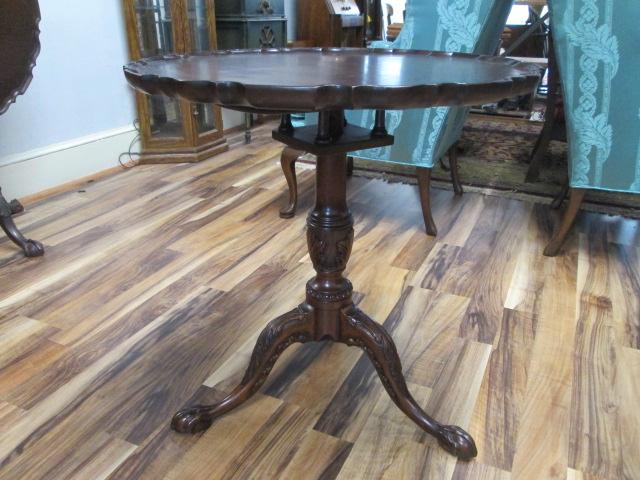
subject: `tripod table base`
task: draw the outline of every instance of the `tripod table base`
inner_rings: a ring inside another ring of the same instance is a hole
[[[353,242],[353,219],[346,202],[347,152],[356,148],[390,145],[394,139],[386,134],[370,135],[357,127],[344,128],[344,117],[342,112],[321,113],[319,119],[319,143],[307,146],[318,154],[316,173],[316,203],[307,220],[307,241],[310,255],[316,274],[306,285],[306,301],[295,309],[271,321],[259,336],[248,367],[240,384],[223,400],[213,405],[192,407],[179,411],[172,420],[172,429],[182,433],[196,433],[207,429],[215,419],[246,402],[262,386],[278,358],[290,344],[314,341],[334,341],[361,348],[372,362],[387,392],[397,406],[422,429],[436,438],[442,447],[460,459],[469,460],[478,454],[472,437],[459,427],[441,424],[426,414],[411,395],[403,375],[400,359],[392,338],[382,326],[353,305],[351,282],[343,276],[350,255]],[[303,137],[293,138],[297,133],[280,131],[273,135],[286,144],[290,134],[293,146],[306,148]],[[353,134],[354,142],[348,141]]]

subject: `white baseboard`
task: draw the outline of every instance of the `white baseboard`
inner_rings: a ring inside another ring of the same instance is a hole
[[[103,131],[71,140],[16,154],[0,157],[0,186],[5,197],[9,199],[25,197],[118,166],[118,158],[121,153],[127,152],[137,133],[132,125]],[[222,109],[225,128],[244,124],[243,113]],[[132,151],[140,151],[140,144],[134,144]]]
[[[91,135],[33,150],[0,158],[0,186],[7,199],[23,197],[117,166],[119,154],[127,151],[136,134],[132,125],[95,133]],[[139,150],[139,145],[134,145],[133,151]]]

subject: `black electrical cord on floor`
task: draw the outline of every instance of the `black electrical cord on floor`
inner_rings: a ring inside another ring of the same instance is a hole
[[[133,123],[134,128],[137,132],[130,144],[127,152],[124,152],[119,155],[118,160],[119,164],[125,169],[129,169],[134,167],[138,164],[138,160],[134,160],[133,156],[141,157],[141,152],[132,152],[133,145],[141,138],[140,132],[140,128],[138,118]],[[129,156],[129,160],[126,164],[121,160],[125,156]]]

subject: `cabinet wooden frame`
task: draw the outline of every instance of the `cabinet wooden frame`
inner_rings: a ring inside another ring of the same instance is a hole
[[[334,13],[331,0],[298,0],[297,27],[297,39],[304,42],[305,46],[318,47],[332,47],[336,48],[349,47],[365,47],[365,40],[366,16],[360,8],[360,3],[354,1],[359,10],[359,15],[342,15]]]
[[[214,117],[214,129],[199,133],[194,112],[196,105],[183,99],[175,100],[179,104],[182,133],[174,137],[160,137],[152,135],[151,108],[149,104],[150,96],[136,91],[136,101],[142,150],[139,164],[198,162],[229,149],[224,135],[221,110],[220,106],[212,106]],[[171,28],[174,53],[190,53],[194,51],[188,18],[188,0],[170,0]],[[127,36],[130,58],[135,61],[141,59],[143,55],[139,39],[136,15],[136,0],[123,0]],[[207,11],[207,22],[210,50],[216,50],[217,40],[214,0],[205,0]]]

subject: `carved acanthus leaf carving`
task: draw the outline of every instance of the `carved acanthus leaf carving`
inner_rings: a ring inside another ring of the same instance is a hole
[[[302,343],[312,340],[312,336],[308,329],[310,318],[308,313],[298,306],[298,308],[270,322],[260,335],[253,351],[249,365],[240,384],[245,385],[253,381],[252,391],[255,391],[261,387],[282,352],[292,344],[296,342]]]
[[[351,227],[338,231],[327,232],[325,229],[318,227],[310,227],[308,230],[308,244],[310,256],[316,270],[325,272],[338,271],[343,271],[346,267],[351,251],[354,233]],[[331,242],[335,247],[330,249],[330,243],[326,241],[328,235],[339,236],[335,242]]]

